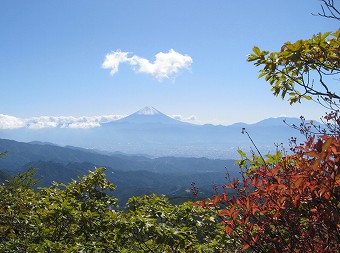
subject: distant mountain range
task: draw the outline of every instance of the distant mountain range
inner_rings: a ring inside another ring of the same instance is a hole
[[[275,144],[280,143],[287,143],[291,137],[302,137],[299,132],[286,125],[282,120],[286,119],[288,124],[300,124],[300,119],[293,118],[273,118],[264,120],[255,124],[237,123],[229,126],[215,125],[199,125],[187,123],[174,119],[164,114],[152,107],[146,107],[122,119],[103,124],[98,127],[84,129],[60,128],[53,128],[31,129],[27,128],[11,129],[0,129],[0,138],[9,139],[26,142],[36,141],[52,143],[62,146],[70,145],[90,149],[100,150],[108,152],[121,152],[129,154],[144,154],[154,157],[169,156],[219,158],[223,159],[230,158],[237,158],[237,148],[248,150],[252,144],[246,135],[241,134],[241,129],[245,127],[260,150],[265,153],[275,149]]]
[[[48,186],[54,181],[66,183],[72,179],[77,179],[77,177],[88,173],[88,170],[93,170],[97,167],[106,167],[106,177],[118,186],[115,194],[120,200],[122,206],[130,196],[141,195],[154,193],[161,194],[165,194],[171,199],[180,201],[193,198],[190,191],[192,182],[195,182],[201,192],[200,197],[209,197],[213,192],[212,187],[215,182],[220,187],[227,182],[225,179],[226,172],[225,167],[227,167],[231,177],[240,177],[239,170],[235,165],[233,160],[224,160],[201,158],[192,158],[164,157],[152,159],[144,156],[136,156],[121,154],[103,154],[93,150],[71,147],[61,147],[54,145],[39,142],[29,143],[18,142],[10,140],[0,139],[0,151],[7,151],[7,156],[0,160],[0,181],[6,179],[11,175],[25,171],[31,166],[37,168],[35,177],[39,179],[39,186]]]

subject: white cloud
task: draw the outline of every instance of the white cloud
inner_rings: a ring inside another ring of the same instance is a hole
[[[72,116],[46,116],[34,117],[22,119],[7,115],[0,114],[0,129],[4,129],[27,128],[33,129],[50,128],[87,128],[97,127],[104,123],[112,121],[117,120],[125,116],[126,115],[113,115],[91,116],[74,117]]]
[[[193,61],[190,56],[181,54],[172,49],[170,49],[168,53],[160,52],[155,55],[155,60],[153,64],[147,59],[134,55],[128,58],[129,52],[122,52],[118,50],[106,55],[105,59],[102,65],[103,68],[107,69],[111,69],[110,74],[113,75],[118,71],[120,63],[126,62],[133,66],[135,71],[139,73],[145,73],[151,75],[160,81],[164,79],[169,78],[176,75],[183,69],[190,69],[191,65]]]
[[[0,115],[0,129],[12,129],[24,127],[25,125],[24,121],[23,121],[20,119],[12,116],[1,114]]]
[[[129,53],[127,52],[122,52],[119,50],[115,51],[117,52],[111,52],[111,53],[106,55],[105,60],[102,65],[103,68],[106,69],[111,69],[110,74],[113,75],[118,72],[120,63],[126,62],[130,62],[130,58],[127,57]]]
[[[195,121],[196,120],[196,116],[194,115],[192,115],[188,117],[187,120],[191,121]]]
[[[188,122],[189,121],[196,121],[197,117],[194,115],[192,115],[188,117],[184,117],[181,115],[172,115],[171,117],[177,120]]]
[[[66,127],[71,128],[88,128],[99,127],[100,125],[100,123],[96,122],[73,122],[75,123],[71,123]]]

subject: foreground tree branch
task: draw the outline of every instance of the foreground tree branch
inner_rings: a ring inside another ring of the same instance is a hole
[[[340,29],[333,33],[329,32],[315,35],[310,39],[306,40],[299,40],[294,43],[286,42],[282,47],[280,51],[276,52],[261,51],[258,47],[253,47],[253,54],[249,55],[248,61],[253,62],[255,66],[261,67],[259,78],[264,77],[270,83],[274,96],[281,95],[282,100],[288,97],[288,101],[292,104],[299,102],[303,99],[311,100],[320,97],[322,101],[333,100],[340,100],[340,96],[335,92],[339,89],[338,85],[340,65]]]

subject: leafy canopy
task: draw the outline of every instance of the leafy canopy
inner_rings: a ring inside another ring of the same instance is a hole
[[[185,203],[178,205],[171,205],[166,197],[153,195],[141,197],[133,197],[129,200],[125,209],[120,209],[117,205],[117,199],[112,196],[115,186],[106,179],[103,168],[99,168],[94,171],[67,184],[61,184],[55,183],[49,187],[40,188],[36,191],[32,190],[36,182],[32,177],[35,170],[31,169],[25,173],[16,176],[0,187],[0,252],[224,252],[234,248],[234,241],[225,234],[222,226],[216,218],[216,211],[194,206],[190,203]]]
[[[291,105],[304,99],[310,100],[313,99],[320,99],[321,102],[339,100],[340,96],[335,92],[340,89],[331,83],[339,81],[338,77],[340,73],[340,29],[335,32],[320,33],[307,40],[299,40],[294,43],[286,42],[281,48],[280,52],[273,52],[263,51],[256,47],[253,48],[253,53],[248,57],[248,61],[254,62],[255,66],[261,66],[259,78],[263,77],[270,83],[272,92],[276,96],[280,95],[282,99],[287,97]]]

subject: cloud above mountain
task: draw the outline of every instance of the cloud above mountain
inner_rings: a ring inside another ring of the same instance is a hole
[[[181,115],[172,115],[171,117],[177,120],[178,120],[186,122],[194,121],[198,118],[194,115],[190,115],[192,116],[185,117]]]
[[[120,50],[114,51],[106,55],[102,67],[105,69],[111,69],[110,74],[113,75],[117,73],[119,69],[119,65],[122,63],[127,63],[131,65],[136,73],[145,73],[151,75],[160,81],[176,76],[181,70],[186,69],[190,69],[191,65],[193,61],[190,56],[181,54],[172,49],[171,49],[166,53],[160,52],[155,55],[155,61],[152,63],[147,59],[140,57],[136,55],[129,56],[130,52],[121,52]]]
[[[12,129],[21,128],[25,126],[25,125],[24,121],[18,118],[12,116],[1,114],[0,115],[0,129]]]
[[[120,119],[127,115],[113,115],[91,116],[83,116],[79,117],[67,116],[45,116],[25,118],[19,118],[12,116],[0,114],[0,129],[6,129],[29,128],[33,129],[50,128],[88,128],[97,127],[104,123]]]

